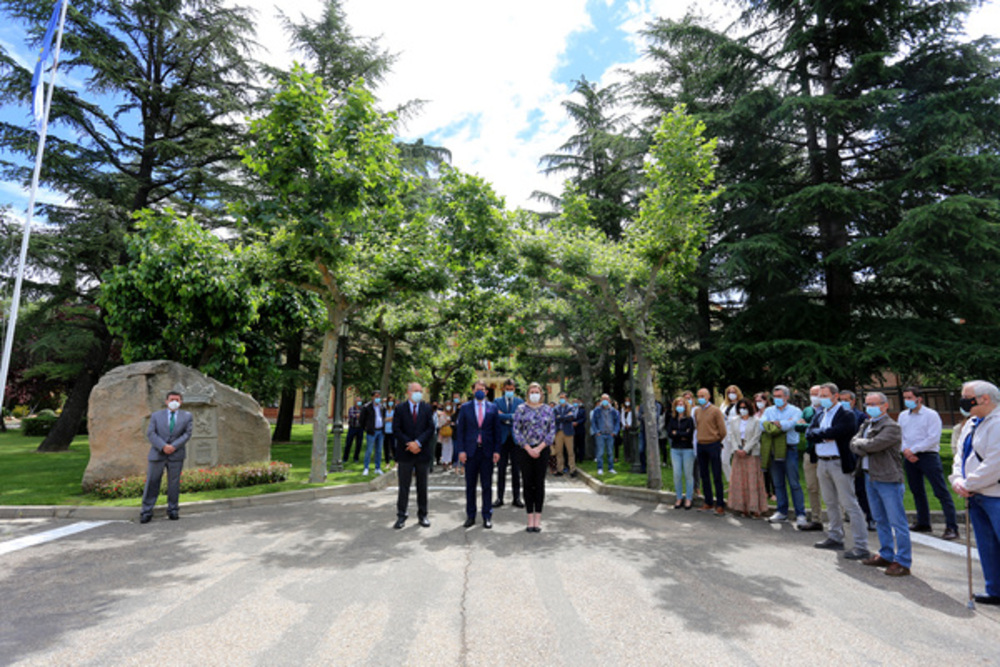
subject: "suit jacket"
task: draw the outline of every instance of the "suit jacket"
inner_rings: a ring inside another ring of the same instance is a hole
[[[856,418],[852,411],[841,408],[835,412],[831,425],[827,428],[821,427],[824,410],[817,410],[806,432],[806,437],[810,444],[810,448],[814,453],[816,443],[827,440],[834,440],[837,446],[843,472],[848,475],[854,471],[856,463],[856,458],[850,447],[851,440],[858,430]]]
[[[573,436],[575,432],[573,422],[577,420],[578,412],[575,406],[567,404],[561,404],[556,406],[554,410],[555,416],[556,429],[568,436]]]
[[[394,414],[393,427],[393,432],[396,442],[395,452],[398,461],[409,461],[428,462],[432,459],[433,453],[430,443],[435,433],[433,411],[430,405],[424,402],[419,403],[415,421],[412,412],[412,403],[407,400],[396,405]],[[406,445],[412,441],[417,441],[421,447],[420,453],[414,454],[407,450]]]
[[[367,434],[371,435],[376,432],[375,422],[376,410],[381,411],[382,421],[383,421],[382,428],[385,428],[386,409],[384,405],[376,405],[371,401],[362,407],[360,422],[363,428]]]
[[[454,442],[459,452],[464,452],[470,457],[476,452],[481,437],[483,452],[491,458],[493,453],[499,453],[503,441],[498,437],[500,420],[499,411],[496,405],[488,401],[484,401],[485,412],[482,426],[479,426],[476,413],[475,400],[462,404],[459,410]]]
[[[501,447],[512,435],[512,427],[514,414],[519,406],[524,403],[523,399],[516,397],[509,399],[509,405],[506,397],[496,398],[494,402],[499,414],[498,433],[498,440]]]
[[[148,461],[183,461],[186,456],[186,444],[191,437],[193,428],[193,419],[190,412],[180,410],[176,411],[174,427],[172,433],[169,427],[169,409],[163,409],[151,414],[147,431],[147,438],[150,442],[151,446],[148,456]],[[168,444],[175,447],[176,451],[168,455],[163,452],[163,448]]]

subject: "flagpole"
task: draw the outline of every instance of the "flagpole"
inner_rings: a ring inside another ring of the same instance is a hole
[[[17,273],[11,303],[0,371],[0,409],[4,405],[6,385],[9,372],[14,335],[17,321],[22,283],[40,176],[48,127],[49,114],[53,97],[56,73],[59,61],[63,31],[68,4],[68,0],[62,0],[59,24],[55,45],[53,64],[46,98],[42,125],[40,131],[26,217],[23,232]]]

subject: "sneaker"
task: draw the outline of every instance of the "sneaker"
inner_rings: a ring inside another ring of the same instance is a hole
[[[378,475],[380,476],[384,474],[382,470],[377,468],[376,471],[376,475]]]
[[[799,515],[796,519],[796,527],[799,529],[803,529],[807,527],[809,523],[807,520],[805,515]]]
[[[368,468],[364,468],[363,472],[362,473],[363,476],[367,476],[369,475],[369,471]]]
[[[598,476],[602,476],[603,474],[603,470],[600,468],[597,469],[597,474]]]
[[[609,470],[609,474],[612,475],[613,475],[617,474],[615,469],[614,468],[610,468]]]
[[[775,512],[772,516],[768,518],[768,523],[778,523],[783,522],[787,520],[787,515],[783,513],[779,512]]]

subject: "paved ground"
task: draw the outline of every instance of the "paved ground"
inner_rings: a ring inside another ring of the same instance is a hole
[[[817,535],[756,521],[721,518],[600,496],[567,479],[551,483],[542,534],[525,534],[523,510],[505,507],[495,512],[495,530],[462,529],[464,497],[454,476],[432,475],[431,528],[422,530],[412,520],[403,531],[393,531],[395,490],[284,505],[188,515],[178,522],[107,522],[47,543],[0,554],[0,664],[51,665],[501,665],[832,664],[1000,664],[1000,608],[965,609],[965,558],[917,544],[913,577],[897,580],[832,553],[810,548]],[[0,523],[0,545],[79,522],[50,519]]]

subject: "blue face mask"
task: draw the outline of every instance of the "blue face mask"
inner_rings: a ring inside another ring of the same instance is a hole
[[[486,395],[485,391],[480,389],[480,390],[475,391],[474,395],[477,400],[481,401],[485,399]]]
[[[453,403],[456,404],[460,403],[460,400],[462,400],[458,397],[454,397],[453,399]]]
[[[700,406],[702,406],[706,405],[707,401],[706,399],[702,397],[698,397],[697,401]]]
[[[785,404],[785,399],[781,398],[774,398],[774,405],[779,408],[783,407]]]
[[[422,392],[418,391],[414,391],[411,395],[411,400],[415,403],[420,403],[422,400]]]
[[[683,404],[677,406],[676,409],[677,412],[682,414],[685,412],[686,408]]]
[[[514,394],[515,392],[511,390],[507,390],[509,391],[505,391],[505,398],[510,399],[514,398]]]
[[[560,404],[564,404],[566,403],[566,399],[564,398],[560,398],[559,401]]]
[[[852,408],[849,401],[840,401],[840,403],[841,407],[848,410]]]
[[[609,405],[609,401],[607,400],[603,400],[602,399],[601,404],[604,407],[608,407]]]
[[[880,417],[882,413],[880,407],[876,406],[866,406],[866,411],[869,416],[874,419]]]
[[[820,398],[820,406],[825,409],[830,409],[833,405],[833,401],[829,398]]]
[[[378,405],[381,404],[381,398],[374,398],[374,404]]]
[[[916,408],[917,406],[917,401],[913,400],[904,400],[904,404],[905,406],[908,410],[912,410]]]

